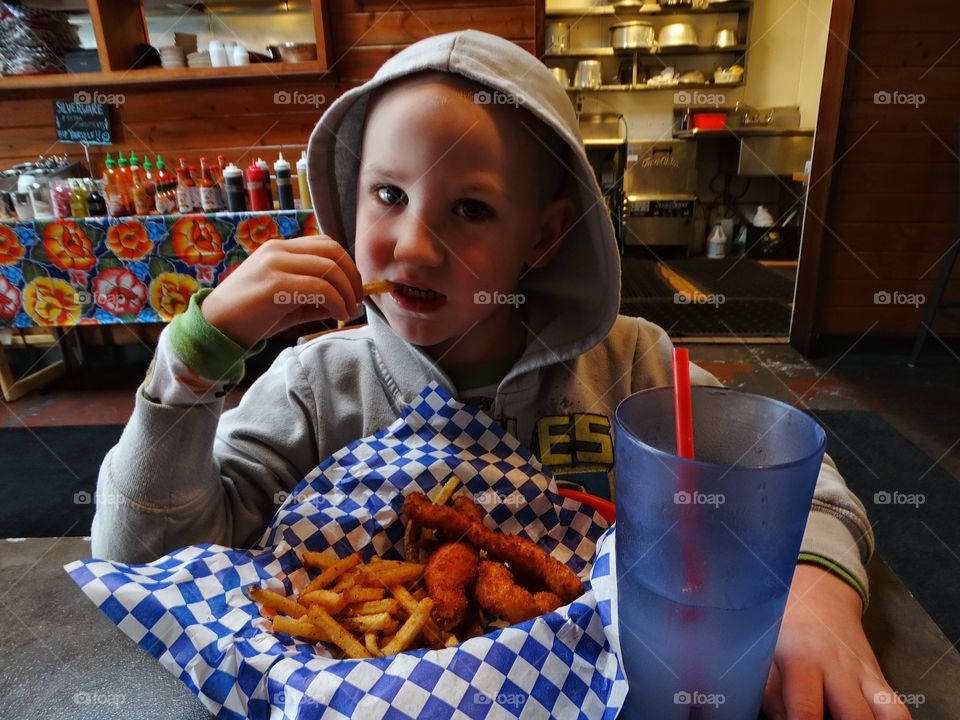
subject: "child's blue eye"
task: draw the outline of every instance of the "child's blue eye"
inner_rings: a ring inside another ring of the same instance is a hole
[[[475,200],[466,199],[458,202],[455,209],[456,213],[465,219],[472,221],[481,221],[491,218],[493,215],[492,209],[485,203]]]
[[[389,205],[396,205],[406,202],[407,198],[405,193],[395,186],[378,185],[374,189],[380,202]]]

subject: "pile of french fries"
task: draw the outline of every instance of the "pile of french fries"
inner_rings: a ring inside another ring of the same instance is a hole
[[[301,558],[304,567],[320,569],[320,573],[296,597],[287,597],[267,589],[251,586],[247,591],[252,600],[278,613],[273,617],[273,631],[335,646],[346,658],[363,659],[391,655],[410,649],[418,639],[423,638],[418,647],[446,647],[459,643],[455,635],[441,631],[431,618],[433,602],[424,588],[415,589],[423,575],[424,564],[374,558],[369,564],[362,563],[359,553],[338,560],[321,553],[305,552]]]
[[[276,613],[272,618],[274,632],[284,633],[316,643],[320,642],[350,658],[363,659],[392,655],[409,649],[450,647],[462,641],[456,635],[441,630],[431,616],[434,604],[422,582],[426,565],[422,563],[373,558],[369,563],[363,563],[359,552],[341,559],[322,553],[307,551],[300,558],[304,569],[321,571],[295,596],[287,596],[253,585],[246,589],[248,596],[264,608]],[[460,483],[454,476],[442,488],[434,502],[445,505]],[[408,538],[408,558],[417,556]],[[471,636],[481,634],[481,627],[471,628]]]

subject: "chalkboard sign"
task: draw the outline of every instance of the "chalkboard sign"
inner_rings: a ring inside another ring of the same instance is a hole
[[[63,143],[77,143],[87,145],[112,145],[112,137],[109,111],[106,105],[101,103],[89,103],[58,101],[54,101],[55,122],[57,139]]]

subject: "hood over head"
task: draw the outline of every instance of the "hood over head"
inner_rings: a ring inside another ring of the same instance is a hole
[[[619,253],[611,219],[587,157],[572,103],[549,69],[534,56],[506,39],[473,29],[434,36],[411,45],[384,63],[371,80],[344,93],[326,110],[310,136],[307,155],[309,188],[321,231],[352,251],[355,242],[356,196],[364,121],[372,91],[394,80],[428,70],[459,75],[517,99],[518,105],[540,119],[571,147],[565,188],[575,202],[573,223],[564,236],[560,250],[545,267],[524,272],[516,292],[524,294],[529,328],[541,344],[539,364],[570,358],[587,351],[606,336],[614,324],[620,305],[620,272]],[[530,347],[521,364],[534,365]],[[372,303],[367,303],[368,312],[379,312]]]

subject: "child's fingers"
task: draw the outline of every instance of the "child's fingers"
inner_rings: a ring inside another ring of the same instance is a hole
[[[279,247],[291,254],[302,256],[314,256],[327,258],[333,261],[342,269],[354,292],[354,298],[358,304],[362,299],[362,279],[354,261],[347,250],[338,243],[327,236],[309,236],[280,241],[282,243]]]
[[[869,705],[860,686],[860,679],[853,666],[841,665],[824,675],[826,701],[832,717],[854,720],[874,720],[874,714]]]
[[[280,305],[287,305],[285,315],[300,312],[308,319],[319,319],[331,317],[340,320],[347,321],[354,315],[356,305],[349,306],[340,293],[339,289],[330,280],[300,275],[294,276],[286,275],[283,279],[283,289],[274,293],[274,302]]]
[[[863,684],[862,696],[870,708],[871,714],[866,717],[880,720],[910,720],[911,712],[900,697],[889,685],[874,677],[869,677]]]
[[[786,720],[787,715],[784,704],[781,675],[776,660],[774,660],[769,673],[764,693],[763,710],[765,715],[772,720]]]
[[[311,278],[327,281],[335,287],[352,315],[357,304],[362,300],[362,296],[356,295],[353,284],[349,278],[345,269],[333,259],[309,254],[284,254],[276,258],[271,264],[271,268],[279,272],[300,277]]]
[[[783,698],[788,718],[795,718],[805,720],[822,720],[824,708],[823,695],[823,679],[820,667],[806,660],[792,662],[786,661],[781,669],[782,675]]]

